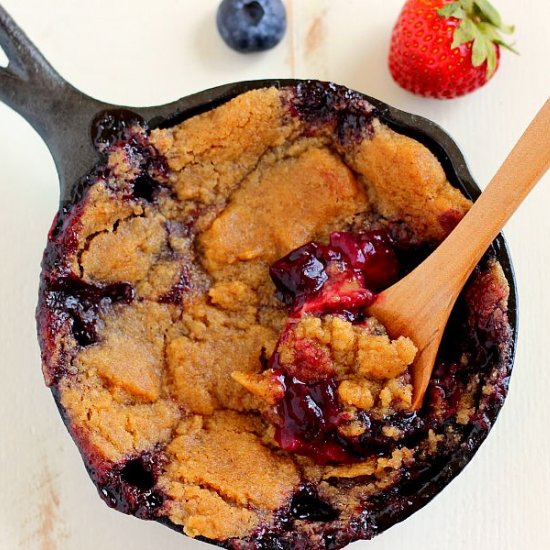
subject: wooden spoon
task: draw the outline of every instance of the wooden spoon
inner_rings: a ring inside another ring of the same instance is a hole
[[[412,407],[416,409],[420,408],[429,382],[440,343],[452,309],[469,276],[492,242],[505,224],[550,166],[550,98],[518,142],[493,179],[468,213],[447,238],[420,266],[400,281],[379,295],[368,311],[384,324],[392,337],[403,335],[411,338],[419,350],[412,368],[412,380],[414,391]]]

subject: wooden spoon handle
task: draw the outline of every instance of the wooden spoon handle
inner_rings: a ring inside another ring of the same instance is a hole
[[[474,268],[502,228],[550,166],[550,98],[534,119],[485,190],[462,221],[441,245],[432,257],[439,263],[445,263],[445,271],[452,270],[462,283],[454,282],[460,290]]]
[[[549,99],[524,134],[493,179],[465,217],[454,230],[426,260],[409,275],[382,293],[368,311],[383,323],[392,337],[403,335],[411,337],[419,349],[412,371],[414,392],[413,409],[420,406],[430,378],[438,348],[451,311],[459,294],[474,268],[506,222],[550,166],[550,101]]]

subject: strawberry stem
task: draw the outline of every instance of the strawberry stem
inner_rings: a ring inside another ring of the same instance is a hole
[[[487,62],[487,80],[491,78],[497,69],[497,47],[501,46],[517,54],[517,51],[501,37],[501,33],[510,34],[514,33],[514,27],[504,24],[499,13],[489,0],[456,0],[438,9],[437,13],[447,19],[452,17],[461,21],[454,34],[451,48],[456,48],[464,44],[472,43],[472,65],[477,68]]]

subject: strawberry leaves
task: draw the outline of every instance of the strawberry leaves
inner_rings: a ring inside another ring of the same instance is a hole
[[[439,9],[438,14],[443,17],[460,19],[461,23],[454,32],[452,48],[456,48],[464,44],[472,43],[472,65],[477,68],[487,61],[487,79],[491,78],[496,70],[498,62],[496,45],[502,46],[516,53],[513,47],[502,39],[501,33],[510,34],[514,33],[514,27],[504,24],[499,13],[488,0],[455,0]]]
[[[446,5],[438,10],[438,14],[446,18],[454,17],[458,19],[464,19],[466,16],[466,12],[463,8],[464,2],[459,1],[455,1]],[[473,0],[471,3],[473,4]]]
[[[484,18],[489,23],[506,34],[512,34],[514,31],[514,27],[504,24],[499,13],[488,0],[477,0],[473,3],[480,18],[483,22]]]

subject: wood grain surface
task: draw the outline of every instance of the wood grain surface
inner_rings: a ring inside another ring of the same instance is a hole
[[[519,57],[505,54],[501,70],[485,89],[461,99],[445,102],[414,97],[393,84],[385,63],[391,30],[403,1],[397,0],[287,0],[290,24],[286,39],[272,52],[246,57],[228,50],[218,36],[213,22],[218,0],[86,0],[0,0],[63,76],[85,92],[110,102],[141,105],[162,103],[228,81],[275,77],[314,77],[336,81],[438,122],[457,140],[482,188],[488,182],[550,92],[549,32],[550,4],[547,0],[495,0],[506,20],[516,23]],[[0,104],[0,550],[167,550],[208,548],[159,525],[142,521],[111,511],[100,501],[84,470],[77,449],[68,436],[41,376],[34,320],[40,259],[58,198],[56,171],[44,144],[23,120],[5,106]],[[510,394],[497,425],[467,470],[428,506],[374,541],[357,543],[353,548],[375,550],[549,550],[550,546],[550,473],[549,402],[550,374],[546,346],[550,345],[550,244],[550,180],[547,175],[506,228],[516,268],[521,306],[519,347]]]

